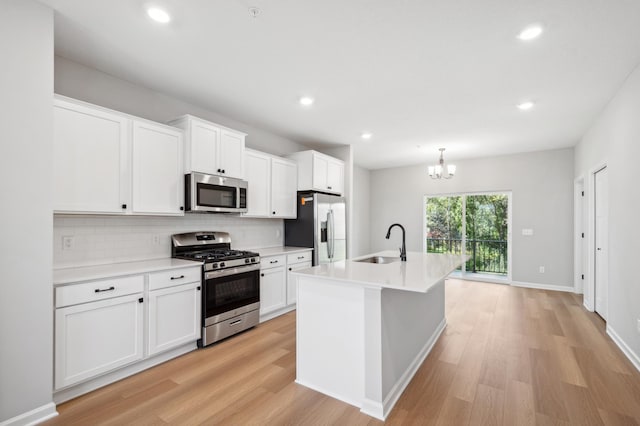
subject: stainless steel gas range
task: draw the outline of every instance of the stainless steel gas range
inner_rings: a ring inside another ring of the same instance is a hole
[[[257,325],[259,321],[260,293],[260,259],[259,254],[247,251],[231,250],[231,238],[227,232],[199,232],[176,234],[172,236],[172,257],[204,262],[203,267],[202,316],[202,337],[197,344],[202,347],[210,344]]]

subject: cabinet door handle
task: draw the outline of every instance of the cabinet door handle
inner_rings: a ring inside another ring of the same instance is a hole
[[[103,292],[114,291],[115,289],[115,287],[113,286],[110,287],[105,289],[94,289],[95,293],[99,293]]]
[[[198,285],[197,290],[200,291],[201,289],[200,285],[199,287]]]
[[[298,260],[303,259],[306,257],[302,256],[298,256],[297,259],[300,259]]]
[[[293,271],[292,270],[291,266],[290,268],[288,268],[289,271]]]
[[[217,169],[217,172],[220,173],[221,173],[221,169]]]
[[[185,278],[185,276],[183,275],[181,275],[176,277],[172,277],[169,279],[173,280]]]
[[[139,303],[143,303],[143,298],[139,298],[138,301]]]
[[[332,188],[333,187],[329,186],[326,188],[331,190]]]
[[[180,206],[180,210],[183,211],[184,211],[184,206]]]
[[[261,273],[260,276],[263,277],[264,277],[264,273]]]
[[[122,209],[126,209],[127,208],[127,204],[122,204],[121,207]]]
[[[275,215],[276,215],[276,211],[273,211],[272,214]]]

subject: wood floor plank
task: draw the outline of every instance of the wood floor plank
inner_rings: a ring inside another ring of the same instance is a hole
[[[447,279],[446,302],[447,328],[398,401],[385,423],[392,425],[483,425],[488,424],[521,425],[635,425],[640,424],[640,374],[607,336],[604,322],[596,315],[585,310],[580,295]],[[218,344],[185,355],[58,406],[59,416],[45,423],[49,425],[218,425],[383,425],[380,421],[361,413],[359,408],[341,402],[295,383],[295,312],[291,312]]]

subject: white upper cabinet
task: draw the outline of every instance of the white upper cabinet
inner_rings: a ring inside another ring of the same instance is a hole
[[[296,161],[298,165],[298,190],[303,191],[310,190],[342,195],[344,188],[344,162],[333,157],[311,150],[291,154],[288,158]]]
[[[56,98],[54,105],[53,170],[53,194],[54,210],[61,212],[75,212],[121,214],[126,214],[129,200],[129,171],[128,150],[130,142],[129,120],[121,115],[107,110],[62,99]]]
[[[133,194],[132,212],[138,214],[168,214],[182,215],[184,210],[184,179],[182,165],[182,155],[183,151],[182,138],[182,132],[175,128],[150,122],[134,121],[133,126],[132,170],[133,182],[132,190]]]
[[[296,208],[297,192],[297,167],[296,163],[285,159],[276,158],[272,158],[271,166],[271,215],[275,217],[292,218],[296,218],[297,214]]]
[[[53,187],[54,211],[62,213],[177,215],[183,215],[183,150],[182,131],[174,128],[61,96],[56,95],[54,99],[54,134],[53,157],[54,178]]]
[[[245,177],[248,182],[247,199],[247,213],[243,216],[262,217],[268,217],[270,213],[271,196],[270,192],[271,188],[270,182],[271,168],[271,156],[260,152],[247,149],[245,153],[245,162],[246,170]]]
[[[244,178],[244,155],[246,134],[212,123],[190,115],[186,115],[168,123],[185,131],[185,144],[184,165],[185,173],[198,172],[242,179]]]
[[[247,201],[248,212],[243,216],[252,217],[296,218],[297,167],[296,163],[289,160],[253,150],[247,149],[245,152],[246,178],[248,182]]]

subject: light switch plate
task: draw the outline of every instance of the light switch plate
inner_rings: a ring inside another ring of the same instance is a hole
[[[522,231],[522,235],[525,236],[532,236],[533,234],[533,229],[523,228]]]

